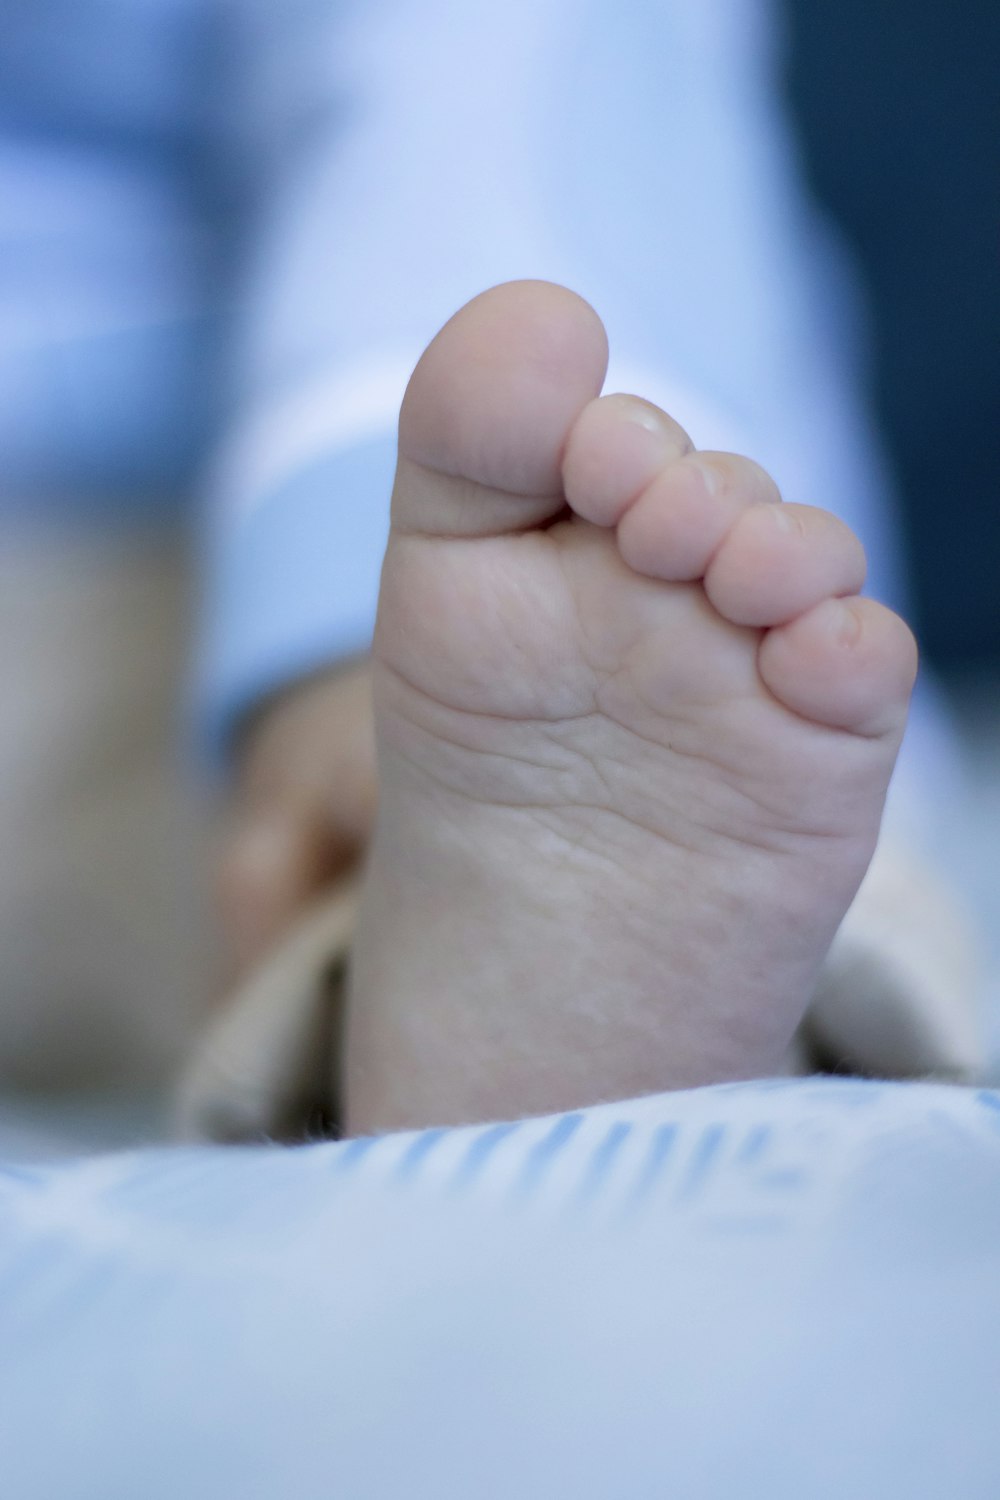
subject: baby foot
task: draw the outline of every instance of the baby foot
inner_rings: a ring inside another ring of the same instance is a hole
[[[606,338],[595,313],[568,290],[529,281],[496,288],[464,307],[429,346],[412,377],[401,412],[399,460],[374,651],[381,801],[356,952],[345,1078],[349,1128],[363,1130],[549,1111],[657,1090],[775,1072],[813,991],[818,968],[870,862],[915,671],[915,642],[900,618],[859,594],[866,565],[859,540],[829,513],[781,502],[771,478],[747,458],[695,450],[666,414],[632,395],[598,398],[606,363]]]

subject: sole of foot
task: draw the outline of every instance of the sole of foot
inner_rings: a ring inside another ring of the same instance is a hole
[[[352,1131],[496,1118],[775,1072],[809,1000],[819,967],[871,859],[917,665],[913,635],[894,613],[860,594],[866,565],[860,541],[834,515],[782,500],[765,470],[737,454],[698,451],[671,417],[636,395],[600,395],[608,349],[597,314],[569,290],[527,281],[494,288],[463,308],[430,345],[413,374],[401,411],[398,467],[374,650],[380,805],[356,951],[346,1050],[346,1110]]]

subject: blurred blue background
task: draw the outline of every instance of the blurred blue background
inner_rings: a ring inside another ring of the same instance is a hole
[[[1000,162],[1000,9],[994,0],[837,0],[785,0],[790,39],[788,88],[811,181],[849,238],[866,282],[873,322],[875,398],[900,483],[916,588],[922,646],[935,665],[952,673],[1000,671],[1000,508],[997,491],[1000,468]]]
[[[1000,499],[1000,172],[1000,7],[992,0],[837,0],[784,0],[789,42],[787,88],[811,185],[851,243],[868,294],[873,358],[872,394],[896,473],[915,595],[917,631],[925,658],[939,671],[959,720],[965,759],[965,795],[950,809],[952,856],[977,900],[994,976],[1000,969]],[[1000,984],[994,977],[987,997],[991,1056],[1000,1062]]]

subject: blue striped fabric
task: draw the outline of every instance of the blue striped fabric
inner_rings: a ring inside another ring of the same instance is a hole
[[[935,1086],[810,1081],[708,1088],[543,1119],[307,1146],[154,1151],[4,1173],[0,1180],[0,1466],[10,1500],[265,1497],[305,1493],[366,1497],[684,1496],[712,1500],[733,1496],[992,1500],[1000,1490],[1000,1096]]]

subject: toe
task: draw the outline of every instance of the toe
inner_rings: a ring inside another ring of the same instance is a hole
[[[599,392],[606,368],[607,346],[603,325],[588,304],[567,289],[544,282],[514,282],[491,289],[465,306],[442,329],[420,359],[405,393],[399,424],[399,464],[393,498],[393,522],[398,528],[417,532],[471,536],[511,531],[538,524],[562,509],[561,460],[571,428],[582,410]]]
[[[618,525],[618,542],[623,558],[636,572],[665,581],[694,581],[703,577],[713,558],[737,520],[749,507],[781,500],[776,486],[766,471],[752,461],[730,454],[703,451],[689,454],[664,468],[625,512]]]
[[[767,688],[787,707],[799,715],[823,724],[872,737],[902,733],[917,667],[917,650],[913,635],[904,622],[885,606],[864,597],[827,599],[792,622],[765,632],[758,651],[758,671]]]
[[[829,597],[857,594],[865,581],[866,565],[864,550],[856,535],[835,516],[818,508],[795,504],[750,507],[736,521],[713,558],[705,576],[705,592],[718,612],[733,623],[746,626],[767,627],[787,622]]]
[[[603,527],[615,526],[628,507],[662,470],[693,448],[687,433],[663,411],[651,403],[632,395],[614,394],[598,398],[585,407],[570,433],[563,462],[563,482],[565,497],[572,509],[586,520]]]

